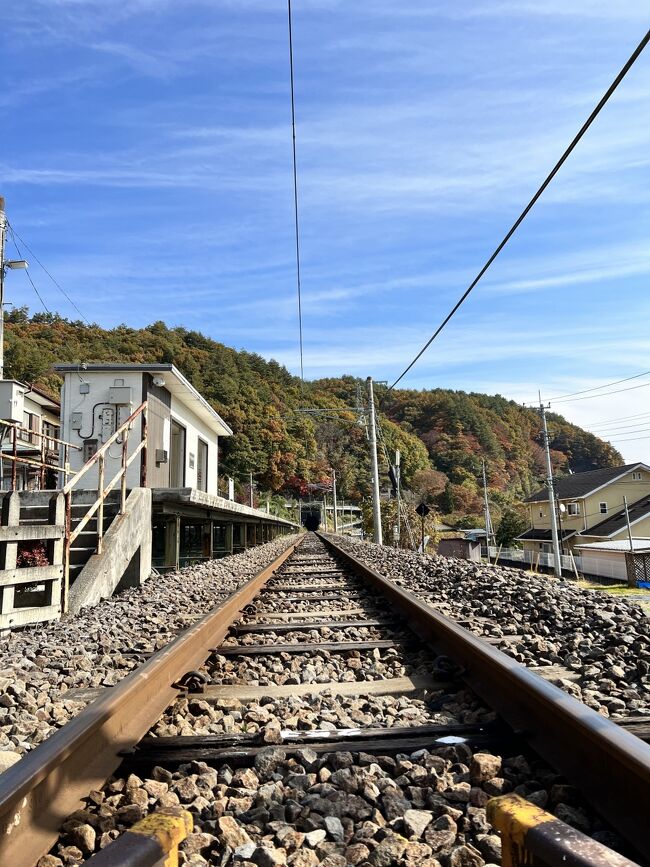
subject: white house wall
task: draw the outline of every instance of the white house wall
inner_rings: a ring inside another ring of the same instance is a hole
[[[142,402],[143,377],[141,371],[133,372],[86,372],[80,369],[79,374],[66,373],[62,394],[61,423],[62,439],[83,449],[84,439],[99,438],[99,414],[101,410],[100,404],[109,404],[109,390],[117,380],[123,380],[124,386],[132,388],[132,403],[130,411],[134,411]],[[116,443],[110,448],[105,461],[105,479],[106,485],[120,470],[122,449],[120,445]],[[140,460],[138,456],[129,468],[127,476],[127,488],[140,486]],[[77,486],[82,489],[98,489],[98,469],[93,467],[83,478]],[[141,438],[141,419],[137,419],[129,435],[129,455],[139,443]],[[84,465],[83,451],[70,449],[70,468],[76,472]],[[80,430],[72,430],[72,413],[82,413],[82,426]],[[81,382],[89,384],[89,392],[85,394],[80,393]],[[93,407],[95,420],[93,429]]]
[[[82,447],[85,439],[98,437],[100,404],[109,402],[109,390],[117,380],[124,380],[124,386],[132,388],[132,412],[142,403],[143,371],[126,372],[122,371],[80,371],[78,375],[74,373],[66,373],[62,393],[62,407],[61,430],[62,439]],[[185,488],[197,488],[198,444],[199,438],[208,444],[207,493],[218,494],[218,435],[177,396],[171,395],[171,418],[186,429],[185,470]],[[121,464],[121,445],[115,444],[109,450],[109,454],[105,462],[105,479],[107,484],[118,472]],[[140,485],[140,459],[136,458],[128,469],[127,486],[132,488]],[[80,482],[79,487],[85,489],[98,489],[98,471],[93,467]],[[129,455],[139,443],[141,438],[141,420],[137,419],[129,436]],[[170,453],[171,437],[170,424],[164,424],[163,443],[149,443],[150,448],[163,449]],[[84,464],[82,451],[70,450],[70,465],[72,470],[79,470]],[[82,431],[72,430],[72,413],[82,413]],[[90,388],[88,394],[80,394],[79,387],[81,383],[79,375]],[[93,406],[95,409],[95,429],[91,438]],[[189,394],[188,400],[195,399]]]
[[[185,472],[185,488],[197,488],[198,442],[200,438],[208,444],[207,493],[218,495],[218,435],[192,412],[188,406],[180,401],[178,397],[172,395],[171,410],[172,419],[186,429]],[[169,451],[169,443],[162,447]],[[193,454],[193,466],[189,465]]]

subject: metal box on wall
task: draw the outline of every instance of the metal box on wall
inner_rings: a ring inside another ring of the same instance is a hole
[[[27,386],[15,380],[0,380],[0,418],[9,421],[17,423],[22,425],[23,421],[24,405],[24,397],[27,390]]]

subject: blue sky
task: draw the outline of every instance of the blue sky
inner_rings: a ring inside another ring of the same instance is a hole
[[[157,319],[201,330],[222,342],[275,358],[298,372],[286,6],[284,0],[35,0],[15,2],[3,6],[0,183],[11,222],[91,321],[139,326]],[[650,16],[642,0],[469,0],[465,2],[293,0],[306,377],[351,374],[394,380],[468,284],[648,28]],[[646,52],[501,257],[442,336],[402,384],[414,387],[450,387],[504,394],[520,401],[572,392],[650,369],[648,276],[650,272],[650,53]],[[650,459],[650,423],[615,431],[600,423],[649,411],[650,386],[602,398],[558,405],[567,417],[611,438],[628,459]],[[33,262],[31,274],[49,307],[76,319],[77,313]],[[39,308],[25,275],[15,271],[7,277],[7,300]]]

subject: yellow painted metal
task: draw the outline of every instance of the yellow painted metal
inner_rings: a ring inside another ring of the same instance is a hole
[[[559,822],[556,817],[516,794],[508,794],[490,799],[486,808],[488,820],[494,828],[501,832],[502,840],[502,867],[518,867],[530,860],[526,856],[526,836],[530,830],[544,823],[553,822]]]
[[[137,823],[130,829],[130,833],[148,837],[156,840],[165,854],[163,862],[164,867],[178,867],[178,845],[193,831],[193,822],[191,814],[187,811],[176,808],[159,810],[147,816]]]

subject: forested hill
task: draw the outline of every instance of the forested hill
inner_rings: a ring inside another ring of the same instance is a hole
[[[366,384],[352,377],[314,381],[303,385],[282,366],[250,352],[233,350],[197,332],[155,323],[141,330],[122,326],[109,330],[68,321],[50,313],[30,316],[25,308],[6,314],[5,348],[6,376],[41,386],[58,396],[60,380],[51,368],[55,362],[173,362],[228,422],[236,435],[223,441],[222,469],[242,480],[252,468],[261,490],[294,493],[305,490],[305,483],[327,479],[332,465],[336,468],[341,496],[357,500],[367,495],[369,479],[365,430],[353,411],[339,412],[344,407],[354,407],[359,387]],[[436,388],[427,391],[397,390],[385,395],[380,418],[387,449],[402,451],[402,475],[405,485],[424,486],[436,495],[441,512],[461,515],[480,512],[479,479],[481,457],[488,461],[489,483],[496,497],[506,501],[530,493],[544,474],[538,414],[505,398]],[[579,471],[622,463],[621,456],[609,445],[552,413],[548,418],[555,466],[558,472]],[[301,414],[295,410],[306,406],[335,410],[338,418]]]

